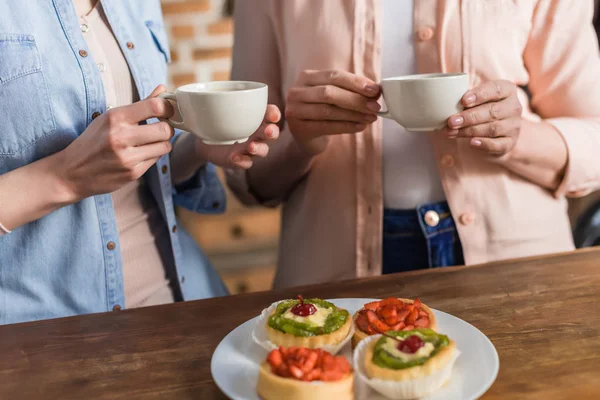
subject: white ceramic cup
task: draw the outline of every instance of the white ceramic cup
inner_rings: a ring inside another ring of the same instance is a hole
[[[237,81],[217,81],[219,82],[194,83],[182,86],[176,89],[175,93],[165,92],[158,97],[175,102],[183,121],[166,120],[172,127],[190,132],[197,136],[206,144],[223,144],[244,143],[259,128],[264,119],[267,107],[268,95],[268,87],[265,83]]]
[[[469,78],[467,73],[438,73],[436,74],[424,74],[394,77],[382,80],[381,84],[383,96],[388,109],[377,114],[382,117],[393,119],[409,131],[432,131],[444,128],[447,124],[447,118],[463,110],[461,99],[469,88]]]

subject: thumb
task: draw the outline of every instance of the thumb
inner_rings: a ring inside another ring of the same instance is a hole
[[[156,97],[162,93],[166,92],[167,90],[166,86],[162,84],[161,84],[157,86],[147,98],[152,98]]]

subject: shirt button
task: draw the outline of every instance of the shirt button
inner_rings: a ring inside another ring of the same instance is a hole
[[[98,63],[97,66],[100,72],[104,72],[106,71],[106,67],[105,64],[101,63]]]
[[[459,220],[461,224],[466,226],[474,222],[475,218],[475,215],[472,213],[465,213],[460,216]]]
[[[92,119],[95,119],[101,115],[101,113],[99,112],[94,112],[92,115]]]
[[[111,251],[115,249],[116,248],[116,244],[112,241],[111,241],[107,243],[107,249]]]
[[[86,24],[81,24],[80,27],[81,31],[84,33],[88,32],[89,28],[90,27]]]
[[[80,56],[84,58],[88,56],[88,52],[86,50],[80,49],[82,50],[78,50],[80,51],[78,52]]]
[[[168,169],[169,168],[165,165],[163,165],[161,169],[162,173],[165,174],[167,173]]]
[[[172,230],[173,233],[176,233],[177,231],[177,226],[175,225],[173,225]]]
[[[127,48],[131,50],[135,48],[135,46],[133,42],[127,42],[126,44]]]
[[[181,281],[182,285],[185,281],[185,276],[182,276]]]
[[[424,221],[428,226],[433,227],[437,226],[439,223],[440,219],[439,215],[436,211],[432,210],[430,210],[425,213],[424,217]]]
[[[449,154],[445,154],[441,159],[441,165],[447,168],[453,167],[455,163],[454,161],[454,157]]]
[[[417,36],[420,41],[427,41],[432,39],[434,35],[434,30],[430,27],[421,27],[417,29]]]
[[[113,306],[112,310],[115,311],[119,311],[123,308],[118,304],[117,304]]]

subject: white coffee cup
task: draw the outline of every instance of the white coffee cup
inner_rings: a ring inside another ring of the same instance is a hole
[[[237,81],[216,81],[218,82],[194,83],[182,86],[176,89],[175,93],[163,92],[159,97],[175,102],[183,121],[166,120],[172,127],[190,132],[197,136],[206,144],[223,144],[244,143],[259,128],[264,118],[267,106],[268,96],[268,87],[265,83]]]
[[[467,73],[437,73],[435,74],[424,74],[394,77],[383,79],[381,83],[383,96],[388,110],[377,114],[382,117],[393,119],[409,131],[432,131],[444,128],[447,124],[447,118],[463,110],[461,103],[462,98],[469,88],[469,78]]]

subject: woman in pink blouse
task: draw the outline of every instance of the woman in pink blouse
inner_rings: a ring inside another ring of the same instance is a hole
[[[245,203],[283,204],[280,261],[275,283],[278,287],[336,280],[419,268],[484,262],[574,249],[567,212],[566,196],[581,196],[600,186],[600,66],[597,41],[592,25],[593,1],[539,0],[525,2],[466,0],[359,0],[353,1],[261,0],[237,3],[233,78],[268,82],[271,101],[287,111],[281,138],[271,149],[271,158],[257,162],[249,172],[228,172],[229,185]],[[464,111],[450,118],[446,130],[425,134],[408,132],[393,122],[377,120],[379,89],[377,83],[384,77],[433,72],[467,72],[472,88],[463,96]]]

